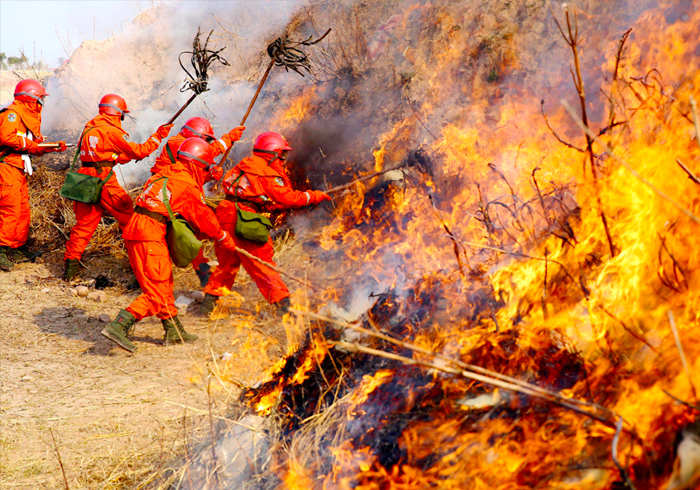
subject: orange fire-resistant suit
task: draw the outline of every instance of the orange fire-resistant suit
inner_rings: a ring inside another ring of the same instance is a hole
[[[213,211],[205,204],[201,183],[197,182],[186,166],[177,162],[150,179],[146,184],[145,190],[135,201],[136,211],[123,231],[123,236],[128,252],[131,266],[143,292],[127,309],[137,320],[154,315],[161,319],[171,318],[177,315],[177,310],[174,304],[172,264],[165,237],[168,212],[163,201],[162,194],[163,177],[168,177],[167,192],[169,203],[173,213],[181,215],[198,232],[198,236],[214,239],[219,247],[232,249],[235,245],[231,237],[220,226]]]
[[[23,246],[27,239],[31,218],[30,214],[27,179],[25,168],[25,162],[30,165],[27,154],[41,155],[45,152],[37,145],[45,139],[40,133],[41,115],[36,103],[16,100],[0,113],[0,246],[15,248]]]
[[[269,163],[270,156],[263,157],[255,155],[242,160],[224,176],[222,183],[227,197],[216,209],[216,216],[223,229],[232,235],[237,246],[258,258],[274,266],[273,258],[274,252],[272,238],[262,244],[234,236],[237,217],[236,203],[243,210],[258,213],[305,206],[311,204],[316,204],[324,200],[325,193],[312,190],[304,192],[293,189],[287,173],[281,161],[276,159]],[[276,303],[291,295],[277,272],[266,266],[242,254],[216,246],[216,252],[219,264],[214,269],[204,292],[216,296],[222,296],[224,287],[230,289],[234,283],[237,272],[242,264],[254,281],[262,294],[269,303]],[[240,173],[244,174],[237,183]]]
[[[160,174],[164,169],[168,168],[175,163],[175,157],[180,146],[188,137],[181,132],[169,139],[160,154],[156,159],[151,169],[152,174]],[[230,133],[226,133],[219,139],[214,141],[209,145],[212,152],[212,156],[215,157],[222,154],[231,146],[233,142],[240,139],[240,134],[235,140]],[[210,261],[204,254],[202,249],[192,262],[192,266],[196,271],[204,263]],[[221,177],[222,171],[219,171],[219,176],[214,178],[217,180]]]
[[[119,115],[99,114],[86,124],[81,143],[80,156],[82,167],[80,173],[105,179],[116,164],[123,164],[133,160],[141,160],[156,150],[160,144],[161,139],[167,136],[166,127],[162,127],[141,145],[131,141],[128,134],[122,129]],[[117,220],[121,229],[125,227],[133,213],[133,204],[131,198],[121,186],[114,174],[105,183],[103,187],[100,202],[93,205],[74,201],[74,210],[77,221],[71,231],[69,240],[66,246],[65,259],[80,259],[106,210]]]

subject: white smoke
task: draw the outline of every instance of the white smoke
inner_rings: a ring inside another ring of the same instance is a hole
[[[209,49],[227,48],[219,54],[229,62],[230,67],[215,63],[209,69],[209,91],[199,95],[175,121],[171,136],[177,133],[186,119],[196,116],[205,117],[211,121],[218,137],[239,125],[269,59],[265,51],[268,44],[280,36],[296,11],[309,0],[272,1],[268,0],[228,1],[203,1],[171,2],[156,6],[142,13],[117,36],[105,41],[85,41],[46,84],[50,95],[43,113],[42,133],[75,142],[86,122],[96,115],[100,98],[106,93],[116,93],[125,98],[133,120],[126,119],[122,125],[134,142],[142,143],[161,125],[168,121],[189,98],[193,92],[181,92],[186,76],[178,61],[180,53],[191,50],[195,34],[200,28],[202,44],[212,30]],[[123,184],[132,185],[146,178],[157,152],[149,158],[122,166],[119,173]],[[262,129],[249,126],[240,144],[249,149],[251,140]],[[189,54],[181,56],[182,64],[193,73]],[[280,69],[274,76],[289,77],[292,84],[300,83]],[[250,122],[254,124],[263,118],[251,115]]]

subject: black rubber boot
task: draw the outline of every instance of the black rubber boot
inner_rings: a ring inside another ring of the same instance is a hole
[[[131,313],[124,309],[122,309],[114,320],[108,324],[101,332],[102,335],[114,342],[120,347],[128,351],[133,353],[137,348],[128,338],[129,333],[133,326],[138,320]]]
[[[66,259],[65,262],[65,267],[64,272],[63,279],[68,282],[74,279],[79,275],[80,269],[80,263],[78,259]]]
[[[213,295],[206,293],[204,298],[198,309],[198,314],[201,316],[208,316],[214,309],[216,303],[219,298],[218,296]]]
[[[179,319],[178,316],[161,320],[165,331],[164,340],[166,345],[176,343],[190,342],[198,339],[197,335],[187,333]]]
[[[0,249],[0,270],[9,272],[13,270],[14,265],[8,257],[9,247],[3,245]]]

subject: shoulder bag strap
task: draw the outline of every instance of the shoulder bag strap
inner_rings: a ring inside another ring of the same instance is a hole
[[[175,159],[168,143],[167,141],[165,144],[166,152],[173,165],[176,164],[176,160]]]
[[[162,187],[162,193],[163,201],[167,210],[169,215],[170,221],[174,221],[174,214],[171,208],[167,194],[167,184],[168,178],[164,177],[165,180]]]
[[[74,171],[77,161],[79,157],[83,139],[86,134],[93,129],[94,129],[98,126],[94,126],[86,129],[82,132],[78,142],[76,151],[72,162],[70,166],[70,171]]]

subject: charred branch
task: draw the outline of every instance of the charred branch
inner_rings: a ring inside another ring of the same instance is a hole
[[[615,109],[618,90],[618,86],[619,70],[622,57],[624,50],[624,45],[633,29],[631,28],[624,33],[620,39],[615,59],[615,64],[611,86],[611,90],[609,98],[610,104],[610,109],[607,128],[613,129],[617,123],[615,121]]]
[[[657,274],[662,283],[667,287],[679,293],[681,293],[687,289],[688,285],[685,272],[673,254],[668,248],[665,238],[660,235],[659,236],[661,243],[661,247],[659,250],[659,259],[660,267]],[[668,277],[665,271],[663,257],[663,252],[666,252],[672,262],[673,268],[673,278]]]
[[[677,164],[683,169],[691,180],[695,183],[699,185],[700,185],[700,179],[684,164],[679,160],[681,159],[676,159]]]
[[[562,144],[581,153],[585,153],[585,150],[578,147],[566,141],[558,135],[558,133],[554,130],[550,124],[546,114],[544,110],[544,106],[545,102],[543,98],[541,101],[541,112],[545,121],[547,127],[554,137]]]
[[[435,204],[433,196],[429,192],[428,196],[431,204],[435,212],[437,218],[442,226],[446,232],[448,237],[452,240],[454,253],[458,264],[460,273],[466,281],[466,276],[464,270],[464,265],[461,258],[460,245],[459,243],[445,221],[443,219],[438,209]],[[466,250],[464,250],[465,256],[466,258]]]
[[[596,190],[596,198],[599,214],[602,222],[609,247],[610,255],[614,258],[618,252],[613,242],[606,215],[603,209],[603,204],[598,189],[598,178],[595,160],[592,145],[594,138],[589,133],[589,125],[586,107],[586,101],[583,78],[581,72],[578,50],[579,41],[578,36],[578,15],[575,11],[573,25],[572,24],[568,9],[564,6],[567,30],[566,33],[562,27],[551,9],[551,4],[550,9],[554,18],[554,20],[562,36],[570,47],[573,56],[575,69],[571,71],[573,81],[579,97],[582,125],[587,130],[584,130],[586,141],[586,151],[589,160],[594,186]]]

